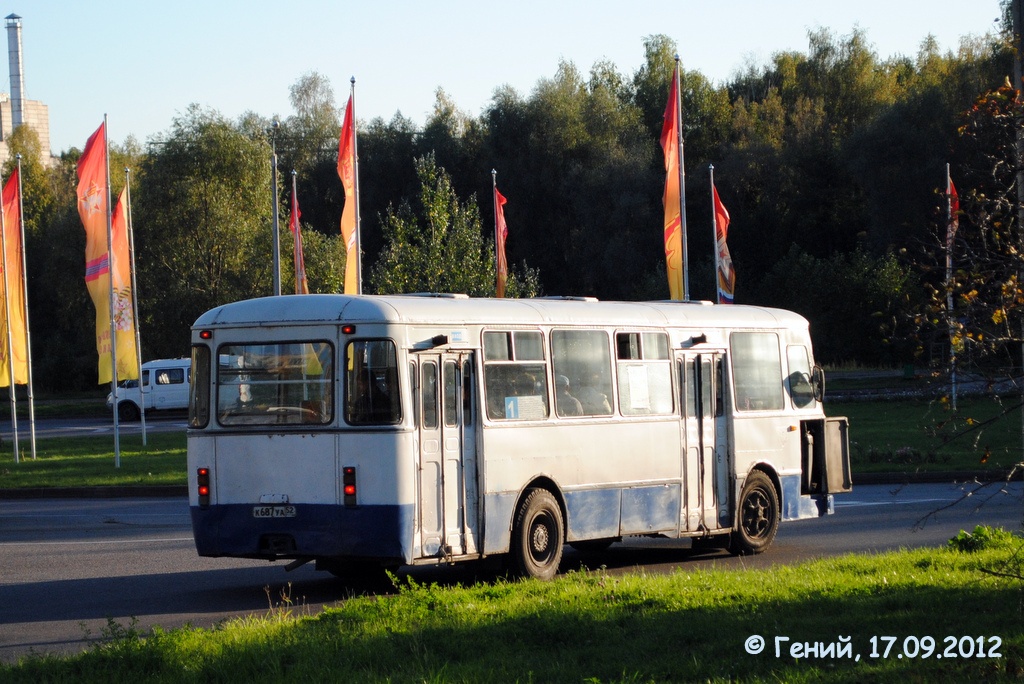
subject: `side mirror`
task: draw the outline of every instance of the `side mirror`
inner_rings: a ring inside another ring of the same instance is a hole
[[[811,380],[813,395],[816,401],[823,402],[825,391],[825,379],[823,370],[820,366],[815,365],[812,370],[812,376]]]

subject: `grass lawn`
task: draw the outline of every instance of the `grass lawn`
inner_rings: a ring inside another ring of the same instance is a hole
[[[898,472],[995,472],[1008,469],[1022,460],[1021,413],[1017,396],[1004,400],[985,398],[961,399],[955,412],[942,400],[913,400],[828,403],[825,411],[830,415],[846,415],[850,420],[851,465],[854,476],[859,473]]]
[[[139,485],[186,485],[186,439],[184,433],[161,433],[148,433],[146,447],[138,435],[122,436],[120,442],[120,467],[116,469],[113,436],[95,436],[68,438],[37,439],[37,458],[32,461],[29,439],[20,440],[20,463],[14,464],[10,442],[3,444],[4,461],[0,461],[0,488],[110,486]]]
[[[280,682],[704,682],[946,682],[1019,681],[1024,675],[1024,584],[1020,578],[1021,538],[983,527],[946,548],[824,559],[798,565],[741,571],[680,569],[669,575],[634,574],[613,577],[600,572],[571,572],[548,583],[503,581],[467,587],[405,584],[397,594],[351,598],[316,615],[304,610],[300,597],[282,596],[261,616],[232,620],[214,629],[185,628],[145,633],[110,621],[102,644],[71,659],[34,655],[13,666],[0,666],[0,680],[7,682]]]

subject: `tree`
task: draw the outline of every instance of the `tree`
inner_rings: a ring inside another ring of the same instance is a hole
[[[421,292],[464,293],[472,296],[493,296],[495,292],[494,243],[483,239],[479,213],[475,198],[460,203],[446,170],[437,165],[432,154],[416,159],[415,165],[420,184],[420,193],[415,211],[408,202],[396,210],[389,210],[384,226],[386,245],[372,272],[371,289],[378,294]],[[538,290],[536,273],[525,268],[522,276],[510,272],[507,290],[509,296],[535,296]]]
[[[137,193],[133,196],[140,288],[146,299],[141,305],[143,347],[152,356],[175,356],[188,351],[190,324],[204,311],[227,302],[271,293],[272,265],[269,148],[265,139],[247,134],[215,112],[194,105],[176,119],[161,146],[146,158]]]

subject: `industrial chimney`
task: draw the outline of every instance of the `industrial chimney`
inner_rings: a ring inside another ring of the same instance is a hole
[[[24,75],[22,62],[21,17],[12,13],[6,17],[6,25],[8,37],[10,81],[12,109],[12,130],[22,124],[24,120]]]

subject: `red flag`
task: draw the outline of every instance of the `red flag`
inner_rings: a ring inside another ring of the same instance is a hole
[[[4,264],[5,268],[4,290],[7,294],[0,302],[2,313],[1,323],[10,328],[11,353],[14,363],[14,384],[28,384],[28,366],[26,324],[27,320],[25,298],[21,233],[20,188],[18,169],[15,168],[2,190]],[[0,348],[2,355],[0,359],[0,387],[10,386],[11,375],[7,355],[7,345],[3,344]],[[4,340],[8,331],[3,328]]]
[[[955,235],[958,229],[959,217],[959,201],[958,194],[951,178],[947,175],[947,193],[949,204],[949,213],[947,226],[946,247],[947,251],[951,251]]]
[[[295,294],[308,294],[309,292],[304,263],[303,243],[299,221],[301,213],[294,182],[293,186],[290,221],[290,228],[293,235],[293,242],[294,246],[293,255],[295,278]]]
[[[494,186],[495,226],[496,252],[496,271],[497,275],[496,294],[497,298],[503,298],[507,279],[507,263],[505,251],[505,247],[508,231],[503,208],[507,201],[505,197],[499,192],[496,186]]]
[[[731,304],[734,300],[735,273],[726,241],[730,219],[728,212],[720,200],[716,187],[712,184],[715,217],[717,252],[717,280],[718,304]]]
[[[682,230],[680,170],[681,166],[679,138],[681,115],[679,107],[678,64],[674,72],[664,115],[663,129],[660,140],[663,149],[666,178],[663,197],[664,215],[664,243],[670,294],[671,299],[681,300],[685,298],[684,285],[684,270],[682,254]]]
[[[356,160],[355,150],[354,99],[351,95],[346,108],[339,142],[338,173],[345,191],[345,200],[341,222],[341,231],[346,247],[346,265],[344,294],[359,294],[361,289],[359,274],[359,244],[356,205],[357,200],[355,164]]]

